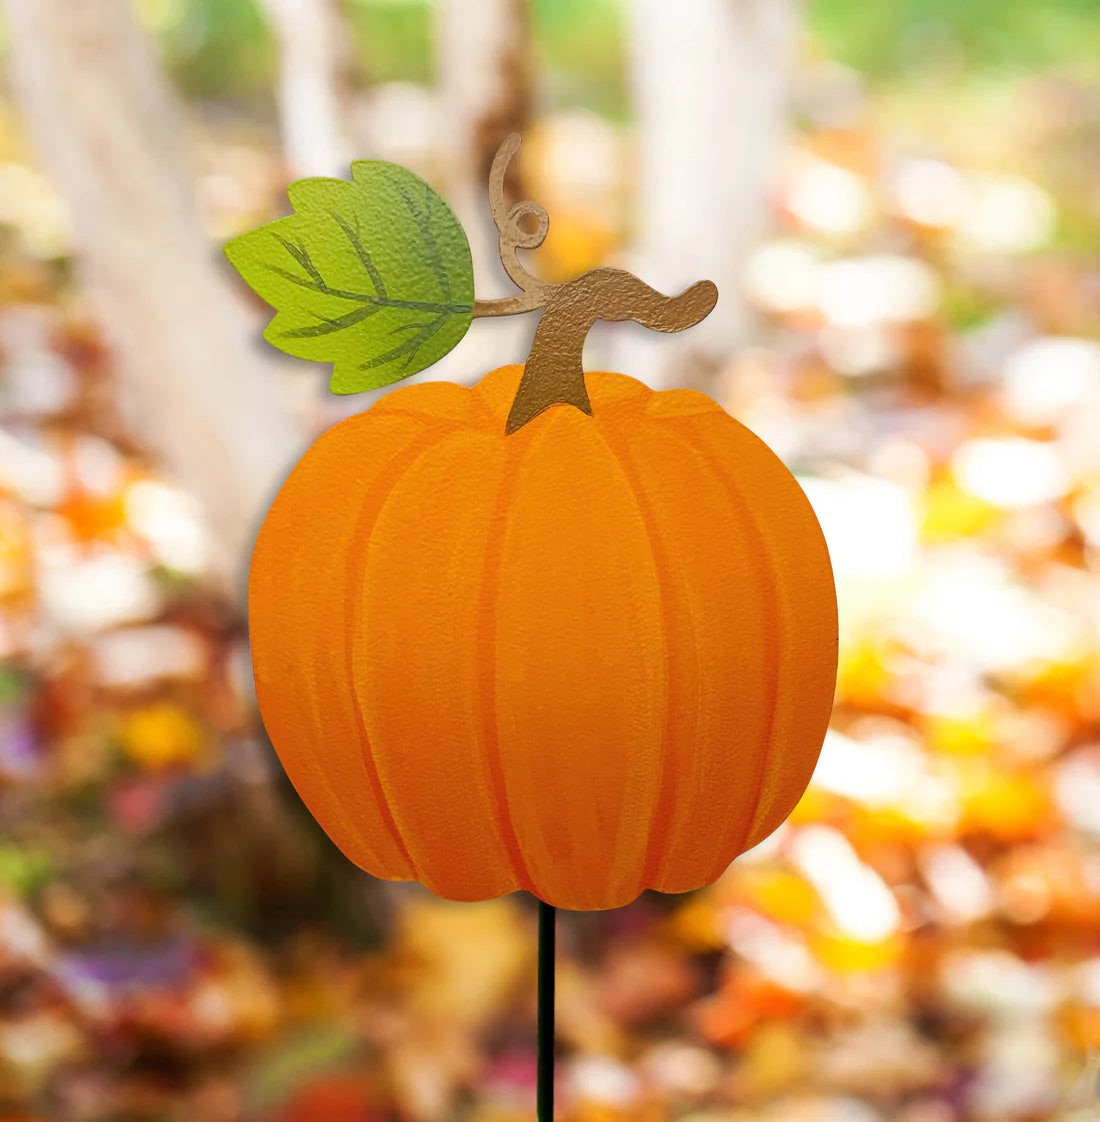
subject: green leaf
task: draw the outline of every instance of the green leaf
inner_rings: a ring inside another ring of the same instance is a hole
[[[226,244],[225,255],[253,290],[277,311],[263,334],[272,345],[295,357],[333,363],[332,392],[345,395],[378,388],[423,370],[449,352],[462,339],[472,319],[474,297],[471,255],[465,233],[449,206],[427,183],[400,166],[378,160],[352,163],[352,180],[316,178],[297,181],[287,191],[295,213],[242,235]]]

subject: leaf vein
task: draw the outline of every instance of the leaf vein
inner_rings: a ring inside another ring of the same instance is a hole
[[[420,324],[414,325],[421,329],[418,334],[410,336],[406,341],[388,351],[367,360],[360,365],[360,369],[372,369],[386,365],[403,357],[404,361],[400,368],[407,369],[415,359],[419,350],[444,326],[449,316],[441,314],[428,324]]]
[[[352,327],[383,310],[383,306],[376,304],[366,304],[340,317],[330,318],[314,313],[321,322],[317,324],[304,326],[283,332],[282,338],[308,338],[319,337],[337,332]]]
[[[398,181],[396,186],[419,229],[429,258],[429,264],[441,290],[443,301],[450,301],[451,297],[450,278],[443,261],[431,222],[429,211],[422,209],[404,185]],[[432,193],[430,186],[425,183],[426,197],[430,200]]]
[[[383,298],[387,296],[386,286],[379,270],[370,253],[363,242],[358,226],[353,229],[351,225],[344,217],[334,210],[329,210],[330,214],[344,233],[361,263],[366,270],[374,286],[376,295]]]

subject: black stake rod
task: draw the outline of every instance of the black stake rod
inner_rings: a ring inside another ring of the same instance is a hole
[[[539,900],[538,991],[537,1036],[537,1122],[553,1122],[554,1110],[555,963],[556,939],[556,908]]]

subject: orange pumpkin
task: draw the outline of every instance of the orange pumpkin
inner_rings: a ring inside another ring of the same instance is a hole
[[[552,406],[507,436],[504,429],[523,368],[506,366],[472,389],[444,382],[406,387],[323,434],[294,469],[263,524],[252,561],[249,592],[254,671],[261,714],[286,771],[321,826],[353,862],[380,878],[420,881],[447,899],[481,900],[521,888],[560,908],[599,909],[624,905],[646,888],[679,893],[711,883],[734,858],[776,829],[800,797],[815,765],[830,711],[836,674],[837,609],[827,550],[811,507],[791,474],[762,442],[704,395],[690,391],[655,392],[622,374],[586,373],[592,415],[566,404]]]

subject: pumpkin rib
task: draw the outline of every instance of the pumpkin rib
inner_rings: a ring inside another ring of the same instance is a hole
[[[817,539],[821,548],[821,572],[825,572],[830,594],[831,611],[828,623],[828,641],[818,644],[818,651],[831,651],[829,682],[824,705],[815,718],[816,729],[813,739],[817,742],[812,760],[807,761],[805,774],[792,783],[786,782],[783,787],[788,793],[797,787],[798,796],[785,802],[775,797],[764,815],[759,807],[749,845],[756,845],[776,830],[793,810],[811,782],[829,726],[835,694],[838,657],[839,622],[832,565],[824,535],[814,515],[813,524],[817,531]],[[810,665],[823,664],[824,660],[816,652],[811,656]],[[777,815],[777,807],[784,808]]]
[[[340,808],[350,837],[333,843],[356,865],[367,870],[392,868],[392,858],[383,857],[372,839],[369,825],[360,825],[362,818],[345,805],[345,800],[354,800],[354,791],[343,792],[330,782],[328,769],[318,764],[323,753],[319,748],[320,736],[306,734],[295,738],[298,743],[306,746],[305,752],[290,751],[286,740],[281,745],[272,740],[278,755],[289,755],[284,765],[299,796],[310,810],[314,811],[312,796],[308,800],[295,777],[302,765],[333,806]],[[284,514],[290,515],[290,525],[297,525],[297,493],[288,479],[258,536],[249,578],[249,604],[259,591],[258,579],[268,585],[268,561],[262,559],[273,552],[278,559],[278,570],[284,573],[295,556],[304,561],[307,568],[311,566],[309,541],[295,531],[286,542],[280,520]],[[317,703],[321,691],[309,688],[309,725],[319,733],[325,727],[323,715]],[[316,681],[316,647],[308,646],[301,651],[300,670],[310,682]],[[299,482],[312,477],[316,460],[310,449],[291,475]],[[331,430],[354,430],[362,426],[362,415],[345,420]],[[415,870],[408,862],[400,876],[387,872],[396,879],[415,879]],[[395,457],[406,454],[422,436],[416,434],[400,448]],[[262,701],[267,692],[257,676],[257,698],[262,710],[269,707]],[[387,472],[391,462],[384,462],[382,471],[375,478],[375,482]],[[401,851],[396,839],[391,838],[399,860]],[[332,614],[342,616],[338,603]],[[380,807],[384,802],[375,791]],[[254,665],[259,666],[258,657],[254,655]],[[259,579],[260,568],[266,574]]]
[[[627,491],[635,506],[645,539],[653,572],[660,624],[662,655],[662,721],[660,759],[646,838],[650,837],[660,801],[666,766],[666,736],[671,709],[670,700],[670,653],[667,639],[668,595],[662,566],[658,564],[658,554],[654,546],[655,532],[648,506],[643,501],[636,474],[598,421],[594,423],[594,431],[623,476]],[[633,420],[641,409],[636,398],[649,391],[645,384],[620,374],[611,380],[601,379],[604,390],[613,389],[627,392],[601,403],[604,416],[610,411],[627,413]],[[648,847],[639,868],[637,883],[625,890],[623,902],[612,906],[624,906],[634,900],[649,886],[648,873],[649,852]],[[623,384],[628,381],[634,384],[628,386]]]
[[[654,866],[661,861],[672,825],[669,807],[674,800],[678,786],[674,766],[675,710],[671,702],[671,693],[675,679],[674,662],[676,656],[668,639],[671,629],[672,604],[675,597],[670,593],[668,583],[667,553],[649,505],[645,500],[644,488],[628,440],[619,448],[601,432],[607,445],[627,480],[646,534],[653,563],[660,616],[665,639],[662,644],[664,704],[660,769],[650,822],[646,855],[642,866],[640,892],[652,887],[657,876]]]
[[[788,803],[780,814],[776,816],[776,807],[785,805],[774,798],[766,813],[762,813],[764,800],[758,800],[751,831],[746,842],[750,848],[758,844],[771,834],[788,816],[800,800],[811,780],[830,720],[833,691],[829,691],[829,704],[819,721],[820,728],[817,737],[817,752],[806,776],[799,783],[783,785],[788,791],[793,786],[798,788],[798,797]],[[837,636],[837,619],[834,599],[831,646],[834,653],[833,674],[835,687]],[[824,551],[824,563],[832,581],[831,562],[826,545]],[[784,595],[781,585],[779,591],[781,601]],[[824,547],[823,534],[821,540]]]
[[[402,870],[407,874],[402,878],[407,881],[415,881],[417,875],[415,867],[411,861],[400,835],[394,830],[387,830],[391,841],[401,857],[408,866],[407,870]],[[388,810],[383,793],[378,785],[371,780],[370,769],[365,757],[363,761],[365,772],[384,822],[388,814]],[[338,804],[342,802],[342,798],[337,797],[336,790],[328,781],[326,772],[322,772],[324,784],[329,794]],[[352,695],[351,707],[357,727],[361,727],[360,716],[354,698],[354,691],[349,691]],[[356,830],[361,845],[368,849],[375,850],[374,844],[364,845],[364,838],[369,835]],[[324,633],[318,629],[316,636],[315,649],[320,648],[324,641]],[[316,715],[316,728],[323,728],[323,715],[317,710]],[[361,758],[366,756],[364,745],[359,743],[359,753]],[[387,863],[376,855],[378,868],[384,867]],[[316,663],[311,659],[310,666],[310,678],[313,679],[313,669]],[[365,865],[359,865],[370,872]],[[354,861],[357,866],[361,863]]]
[[[771,559],[768,571],[772,579],[778,620],[798,616],[799,630],[779,647],[775,671],[776,722],[781,726],[779,737],[789,740],[792,730],[784,727],[799,713],[798,699],[805,694],[807,664],[801,656],[799,637],[806,633],[807,610],[814,602],[812,577],[824,573],[829,592],[827,599],[830,605],[829,642],[820,648],[832,651],[832,679],[823,711],[817,715],[815,736],[806,738],[803,722],[798,723],[799,741],[816,740],[807,773],[794,783],[784,779],[777,788],[788,792],[797,787],[800,798],[812,776],[828,724],[835,681],[837,642],[837,609],[828,548],[811,504],[797,481],[769,446],[747,427],[736,422],[744,432],[747,451],[766,462],[784,468],[793,502],[786,503],[788,516],[800,521],[797,560],[790,554],[790,526],[780,532],[783,523],[778,517],[756,516],[753,521],[760,531],[763,550]],[[797,798],[776,818],[776,793],[773,787],[768,804],[762,782],[755,795],[753,821],[742,845],[751,849],[777,828],[793,808]],[[810,549],[818,551],[820,566],[805,566]],[[751,498],[746,494],[746,508],[751,511],[760,492],[753,492]],[[772,765],[760,778],[780,778]],[[787,751],[786,759],[801,757],[801,753]],[[785,696],[788,705],[778,704]],[[804,572],[811,576],[808,582],[803,577]],[[776,531],[769,540],[769,529]]]
[[[463,425],[442,439],[413,464],[386,500],[371,534],[357,600],[359,619],[353,651],[356,684],[378,771],[392,813],[426,886],[443,897],[459,900],[485,899],[500,893],[509,873],[485,757],[481,750],[474,640],[478,627],[476,590],[480,585],[492,504],[507,461],[502,437]]]
[[[369,838],[369,834],[355,825],[356,820],[353,815],[347,813],[346,820],[361,851],[370,851],[370,856],[375,857],[379,868],[386,863],[376,854],[374,845]],[[327,771],[319,767],[316,772],[321,785],[332,802],[342,806],[344,798],[330,782]],[[310,705],[310,713],[316,718],[315,723],[319,728],[322,724],[321,715],[314,705]],[[416,873],[410,861],[407,876],[400,878],[410,882],[416,879]],[[392,840],[399,853],[407,858],[399,838],[393,835]],[[345,853],[354,864],[370,872],[365,864]],[[380,807],[385,805],[378,790],[374,791]],[[306,670],[307,678],[312,682],[314,677],[311,671]],[[297,790],[297,784],[291,779],[292,786]],[[318,635],[318,647],[322,638]],[[299,792],[299,797],[306,801]],[[344,847],[338,845],[342,852]],[[311,812],[312,808],[306,803]]]
[[[471,389],[467,386],[445,381],[426,381],[402,386],[376,400],[369,411],[378,418],[393,416],[406,417],[421,422],[466,425],[470,422],[469,409],[471,401]]]
[[[395,418],[417,422],[422,424],[426,423],[434,428],[439,427],[448,433],[466,428],[467,426],[460,422],[449,421],[445,418],[425,412],[419,412],[409,409],[389,408],[380,414],[379,418]]]
[[[768,589],[768,616],[777,635],[782,623],[781,606],[769,544],[762,530],[756,513],[746,499],[734,475],[723,471],[723,461],[692,433],[678,426],[679,435],[698,453],[714,475],[721,483],[734,502],[744,513],[758,546],[755,556],[767,558],[769,563],[759,566],[764,577],[762,585]],[[778,645],[775,656],[769,653],[766,680],[769,684],[767,731],[762,757],[757,766],[751,805],[753,809],[740,839],[732,850],[730,845],[719,846],[719,860],[725,862],[708,881],[721,874],[725,867],[744,851],[752,833],[758,809],[759,800],[766,779],[771,769],[776,749],[776,719],[778,707],[780,658]]]
[[[517,474],[521,483],[506,532],[497,629],[503,658],[498,657],[497,700],[505,747],[505,779],[510,797],[531,812],[516,827],[539,897],[562,907],[584,910],[636,898],[645,855],[644,841],[656,792],[660,751],[659,672],[656,658],[645,654],[663,639],[653,591],[652,558],[630,484],[590,417],[564,405],[532,423],[532,449]]]
[[[507,409],[501,410],[486,393],[486,381],[498,375],[505,377],[510,370],[514,372],[514,387],[518,386],[520,366],[499,368],[487,374],[470,388],[471,420],[485,431],[496,434],[502,432],[507,416]]]
[[[673,616],[677,650],[685,651],[689,643],[695,654],[693,685],[694,720],[689,730],[694,752],[681,754],[677,798],[679,803],[687,802],[711,822],[721,822],[727,814],[736,814],[736,821],[752,822],[744,799],[718,797],[715,776],[705,779],[723,738],[723,723],[707,719],[700,722],[699,706],[706,695],[707,712],[713,713],[715,680],[702,644],[700,620],[692,606],[703,588],[714,585],[715,571],[705,578],[689,563],[694,555],[679,536],[677,523],[668,521],[669,510],[654,520],[664,552],[663,570],[674,564],[681,575],[680,602]],[[716,514],[729,505],[729,487],[723,476],[672,421],[678,415],[649,409],[644,431],[629,430],[632,457],[643,455],[643,432],[648,429],[650,441],[660,441],[660,456],[674,463],[691,465],[687,475],[706,479],[717,500],[710,507]],[[691,829],[692,819],[667,809],[669,841],[652,867],[646,888],[675,893],[695,890],[712,880],[714,873],[684,850],[684,829]],[[767,575],[759,561],[736,552],[741,563],[749,563],[741,577],[766,595],[752,594],[755,601],[766,600]],[[736,641],[756,646],[772,628],[765,608],[756,623],[745,622]],[[773,716],[770,707],[761,715],[751,743],[760,747],[772,733]],[[758,666],[753,678],[753,696],[758,696],[769,680],[767,668]],[[654,482],[640,465],[637,470],[644,483],[649,504],[655,503]],[[758,747],[748,767],[767,768],[767,754]],[[673,727],[681,732],[689,729],[683,709],[673,718]],[[682,498],[691,498],[691,492],[676,487]],[[728,698],[731,683],[727,682],[721,696]],[[733,526],[740,520],[727,514]],[[714,611],[711,604],[702,611]],[[659,456],[656,445],[651,454]]]
[[[436,424],[430,426],[392,465],[384,486],[378,480],[363,497],[346,559],[345,603],[350,600],[352,592],[361,581],[365,566],[365,558],[375,526],[387,502],[411,468],[443,438],[464,426]],[[353,646],[358,634],[355,625],[344,628],[343,651],[346,677],[352,701],[352,708],[360,735],[360,746],[366,775],[379,806],[383,825],[418,881],[422,876],[397,823],[380,778],[374,758],[359,693],[355,688]]]
[[[827,727],[835,683],[837,638],[837,607],[828,548],[814,511],[798,482],[788,475],[788,488],[774,490],[775,510],[761,510],[756,524],[762,528],[766,554],[770,555],[780,620],[789,619],[776,670],[776,696],[787,701],[775,709],[780,739],[786,750],[764,776],[771,782],[758,791],[752,828],[745,842],[751,849],[776,828],[797,801],[790,793],[800,796],[811,779]],[[761,439],[741,425],[745,439],[744,455],[748,471],[769,471],[779,458]],[[761,493],[753,490],[749,509]],[[816,640],[811,647],[806,644],[807,635]]]
[[[500,827],[514,882],[511,886],[502,889],[502,893],[520,888],[533,891],[532,877],[523,857],[507,797],[497,718],[495,678],[496,660],[497,591],[503,560],[508,515],[517,490],[520,473],[518,463],[504,472],[499,488],[489,529],[479,598],[477,646],[479,718],[485,740],[486,766]],[[516,455],[521,458],[529,451],[531,440],[529,435]],[[509,443],[509,453],[516,446]],[[509,439],[518,440],[519,433]]]

